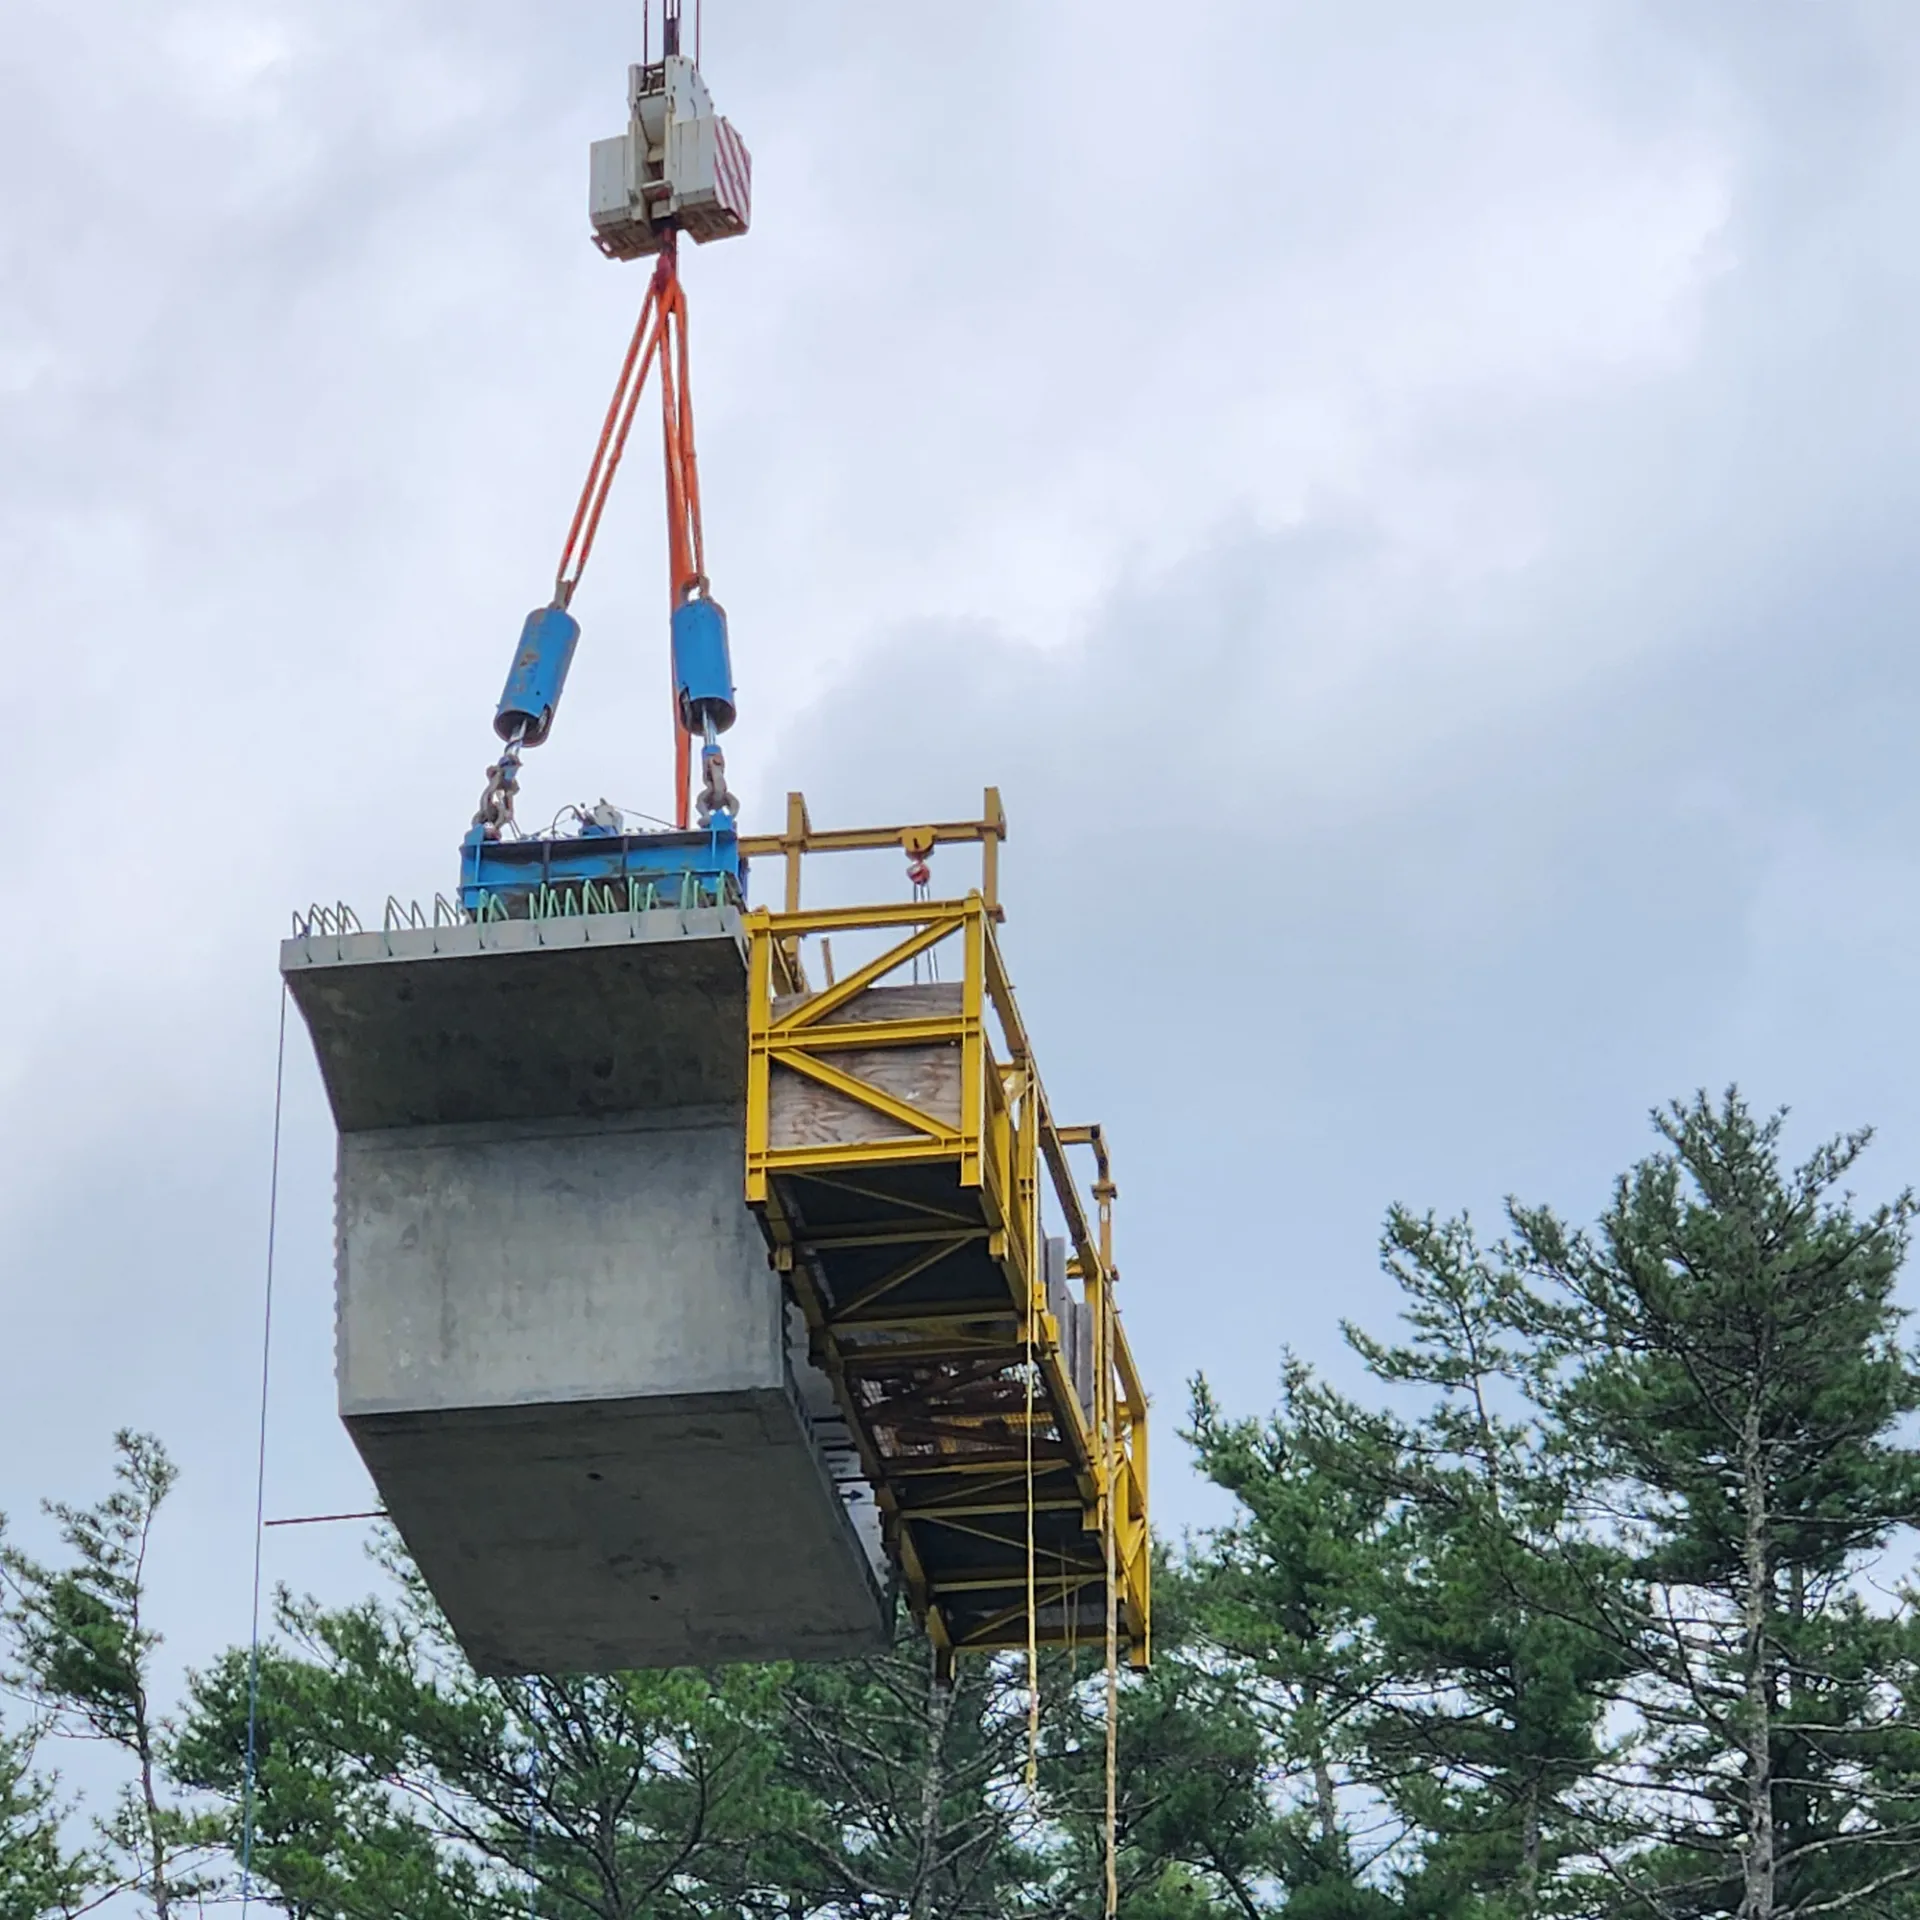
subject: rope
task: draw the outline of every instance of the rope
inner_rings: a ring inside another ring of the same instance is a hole
[[[284,982],[279,1011],[274,1092],[265,1271],[256,1474],[255,1530],[252,1576],[247,1728],[243,1783],[242,1889],[242,1920],[250,1907],[256,1812],[258,1718],[261,1639],[260,1631],[272,1322],[287,1023],[288,994]]]
[[[1118,1910],[1117,1865],[1118,1783],[1117,1779],[1118,1685],[1118,1583],[1116,1520],[1118,1437],[1117,1409],[1113,1371],[1113,1339],[1111,1270],[1102,1275],[1100,1321],[1101,1379],[1105,1413],[1100,1423],[1105,1462],[1105,1496],[1103,1504],[1103,1541],[1105,1580],[1106,1775],[1105,1836],[1106,1917],[1113,1920]]]
[[[1034,1444],[1035,1394],[1035,1371],[1033,1333],[1034,1307],[1032,1282],[1030,1278],[1025,1341],[1026,1408],[1025,1441],[1027,1661],[1028,1709],[1026,1784],[1030,1799],[1037,1797],[1040,1712],[1037,1639],[1037,1581],[1035,1548],[1036,1512]]]

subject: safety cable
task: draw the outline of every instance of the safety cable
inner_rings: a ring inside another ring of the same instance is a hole
[[[1117,1822],[1118,1808],[1117,1753],[1119,1693],[1118,1678],[1118,1623],[1116,1510],[1119,1453],[1117,1400],[1113,1370],[1115,1340],[1110,1270],[1103,1263],[1100,1318],[1101,1376],[1105,1407],[1101,1438],[1104,1454],[1103,1544],[1105,1577],[1106,1781],[1105,1832],[1106,1920],[1114,1920],[1118,1910],[1117,1869]]]
[[[283,982],[279,1011],[270,1162],[256,1476],[255,1527],[252,1576],[247,1728],[243,1779],[241,1912],[244,1919],[250,1905],[256,1813],[258,1715],[261,1642],[260,1630],[271,1347],[286,1043],[288,991]]]
[[[1030,1270],[1025,1328],[1025,1380],[1026,1384],[1025,1447],[1026,1567],[1028,1720],[1027,1734],[1026,1785],[1030,1800],[1037,1798],[1040,1715],[1037,1636],[1037,1585],[1035,1539],[1035,1481],[1034,1436],[1036,1393],[1033,1325],[1035,1314],[1033,1277]]]

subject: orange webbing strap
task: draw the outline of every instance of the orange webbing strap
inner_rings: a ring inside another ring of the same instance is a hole
[[[667,498],[670,606],[678,607],[704,578],[704,558],[690,388],[685,297],[677,274],[676,248],[671,237],[659,256],[595,448],[588,475],[571,522],[556,575],[554,604],[568,607],[591,554],[613,480],[621,462],[646,382],[656,360],[660,362],[664,462]],[[684,829],[690,816],[691,743],[675,710],[675,820]]]
[[[689,369],[686,305],[670,244],[662,256],[663,275],[660,296],[662,424],[669,541],[670,607],[677,609],[704,580],[704,555]],[[691,739],[679,720],[674,690],[676,824],[684,830],[690,822]]]
[[[593,547],[610,488],[624,452],[641,392],[661,344],[658,321],[665,255],[650,282],[600,433],[587,476],[569,529],[556,575],[555,604],[565,607],[570,603]]]

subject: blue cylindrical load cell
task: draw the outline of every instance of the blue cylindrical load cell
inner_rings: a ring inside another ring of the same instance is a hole
[[[680,723],[690,734],[701,736],[710,717],[716,733],[725,731],[733,725],[736,715],[725,610],[718,603],[704,597],[684,601],[671,615],[671,644]]]
[[[528,614],[496,715],[495,730],[502,739],[509,740],[522,728],[526,745],[539,745],[548,736],[580,633],[579,624],[561,607],[550,605]]]

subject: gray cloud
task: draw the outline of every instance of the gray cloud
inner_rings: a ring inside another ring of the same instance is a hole
[[[1013,812],[1008,940],[1056,1104],[1115,1130],[1130,1319],[1170,1430],[1193,1368],[1262,1405],[1284,1340],[1337,1367],[1336,1319],[1383,1309],[1371,1241],[1390,1199],[1492,1213],[1508,1188],[1589,1211],[1663,1096],[1736,1076],[1816,1129],[1879,1121],[1878,1178],[1900,1185],[1920,1146],[1903,1025],[1915,983],[1913,665],[1915,43],[1900,8],[1349,7],[1214,6],[1168,46],[1146,5],[824,10],[713,0],[707,65],[756,152],[758,227],[690,264],[709,532],[749,703],[729,762],[761,820],[799,783],[824,821],[956,813],[998,780]],[[583,143],[617,123],[633,9],[283,4],[19,9],[0,124],[0,551],[10,595],[13,940],[3,948],[8,1338],[0,1347],[0,1509],[89,1489],[119,1421],[165,1431],[190,1469],[166,1569],[192,1656],[242,1631],[275,1010],[272,947],[289,905],[446,886],[508,646],[546,579],[637,292],[581,239]],[[664,801],[656,470],[639,452],[580,608],[588,631],[561,731],[529,778],[532,807],[600,793],[654,808]],[[327,1511],[361,1490],[331,1416],[326,1116],[296,1031],[285,1166],[273,1508]],[[272,1572],[339,1585],[359,1577],[349,1542],[277,1533]],[[1163,1443],[1163,1512],[1205,1511]]]

